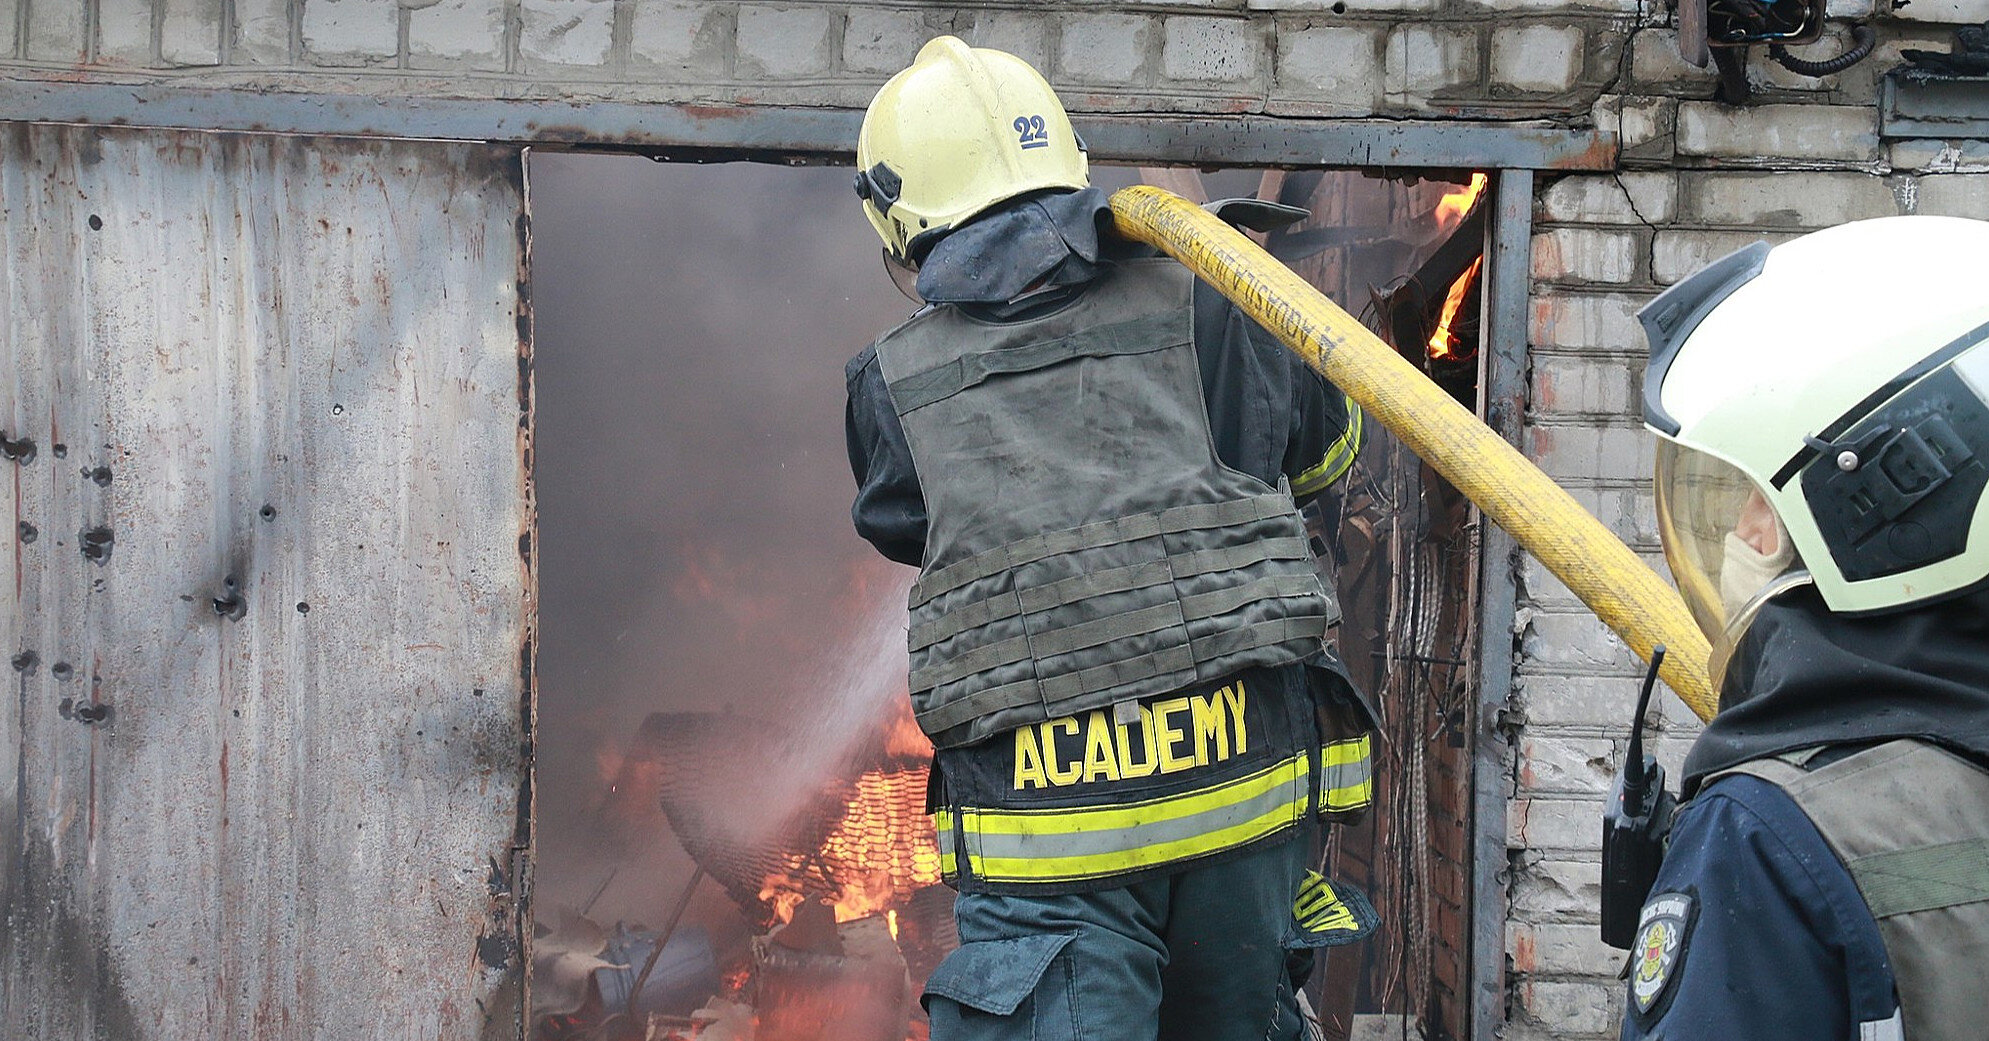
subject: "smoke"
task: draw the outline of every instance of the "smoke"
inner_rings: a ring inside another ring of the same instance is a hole
[[[904,592],[911,570],[886,563],[853,533],[848,511],[853,489],[843,445],[844,362],[912,308],[888,281],[843,169],[661,164],[628,157],[546,154],[531,158],[541,613],[538,788],[540,908],[584,904],[607,878],[593,915],[655,922],[689,878],[692,868],[626,757],[639,725],[650,712],[729,712],[799,735],[784,747],[771,739],[736,798],[741,817],[771,827],[859,744],[888,726],[905,701]]]

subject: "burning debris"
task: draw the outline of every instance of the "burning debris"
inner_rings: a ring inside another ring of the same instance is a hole
[[[766,750],[806,739],[787,728],[739,716],[707,713],[657,713],[645,720],[615,787],[653,795],[698,868],[689,888],[708,875],[729,895],[751,937],[721,954],[701,931],[675,929],[690,890],[662,932],[621,926],[612,934],[576,915],[538,942],[534,977],[554,989],[539,996],[535,1041],[900,1041],[925,1035],[921,1013],[915,1023],[916,985],[958,941],[951,922],[951,894],[940,883],[939,856],[924,802],[929,752],[920,753],[909,716],[854,753],[795,806],[770,818],[741,809],[765,787]]]

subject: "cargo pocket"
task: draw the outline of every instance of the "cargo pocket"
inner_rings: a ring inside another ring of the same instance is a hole
[[[947,1041],[1075,1041],[1074,979],[1068,957],[1058,957],[1074,937],[1070,935],[1040,935],[964,944],[947,956],[928,979],[921,1001],[930,1018],[933,1037]]]
[[[1293,902],[1291,919],[1287,926],[1284,945],[1288,950],[1309,949],[1347,945],[1368,938],[1378,925],[1378,915],[1364,893],[1356,887],[1330,879],[1315,871],[1307,871]]]

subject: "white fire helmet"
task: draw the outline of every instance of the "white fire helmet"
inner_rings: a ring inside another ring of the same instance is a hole
[[[1989,221],[1911,215],[1860,221],[1810,234],[1777,246],[1759,242],[1715,262],[1665,292],[1638,314],[1651,345],[1643,396],[1647,426],[1658,435],[1656,479],[1660,533],[1674,580],[1714,647],[1713,680],[1719,685],[1733,647],[1765,602],[1791,588],[1812,583],[1831,611],[1856,616],[1905,609],[1980,587],[1989,573],[1989,277]]]
[[[998,50],[971,47],[951,35],[928,41],[910,66],[886,81],[867,109],[857,143],[856,191],[890,258],[900,264],[916,264],[926,244],[994,204],[1037,189],[1088,187],[1088,160],[1059,99],[1042,76],[1022,59]]]

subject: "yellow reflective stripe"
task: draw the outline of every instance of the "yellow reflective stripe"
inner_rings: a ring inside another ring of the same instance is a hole
[[[949,878],[957,876],[957,860],[954,847],[953,815],[950,811],[940,810],[931,815],[934,824],[936,844],[940,857],[942,876]]]
[[[1362,808],[1372,803],[1372,780],[1369,778],[1348,786],[1327,789],[1322,795],[1322,808],[1331,811],[1344,811]]]
[[[1330,744],[1324,749],[1321,779],[1321,810],[1340,812],[1362,808],[1372,803],[1371,734],[1364,734],[1359,738]]]
[[[1292,825],[1302,810],[1303,796],[1240,824],[1195,837],[1107,854],[1075,857],[985,858],[975,861],[976,875],[991,881],[1062,881],[1101,877],[1205,855],[1244,844]]]
[[[1059,808],[1036,810],[962,810],[967,832],[1034,836],[1068,834],[1127,828],[1176,819],[1245,801],[1305,776],[1309,757],[1304,754],[1235,780],[1198,791],[1119,806],[1095,808]]]
[[[1292,483],[1293,495],[1306,496],[1322,490],[1343,476],[1351,466],[1361,447],[1364,439],[1362,411],[1343,395],[1349,419],[1346,429],[1340,438],[1330,445],[1319,463],[1298,476]]]
[[[1253,841],[1293,825],[1305,816],[1311,756],[1303,754],[1257,772],[1201,791],[1152,799],[1122,807],[1002,811],[968,809],[961,812],[971,868],[976,876],[994,882],[1048,882],[1105,877],[1211,854]],[[1026,845],[1027,853],[987,856],[990,845],[1011,851]],[[1237,810],[1257,812],[1244,820],[1232,819]],[[1092,847],[1082,852],[1057,853],[1060,843],[1064,849]],[[1209,827],[1200,827],[1197,816],[1208,816]]]
[[[1329,743],[1324,750],[1324,766],[1329,769],[1369,759],[1371,754],[1371,735],[1365,734],[1356,739]]]

